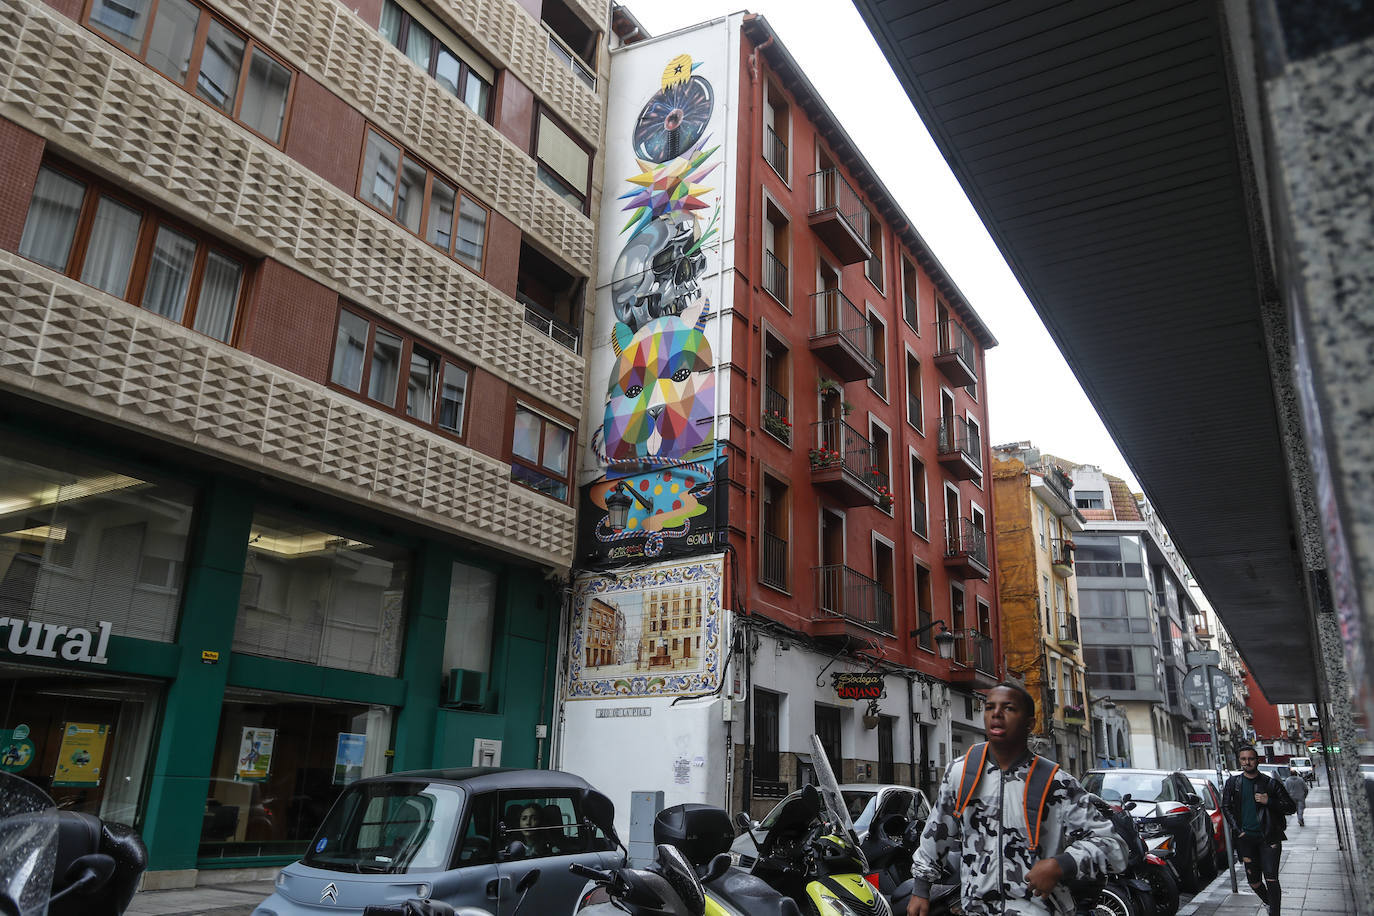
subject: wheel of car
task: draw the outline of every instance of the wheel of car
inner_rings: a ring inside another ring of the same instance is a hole
[[[1180,844],[1176,859],[1179,869],[1179,883],[1185,888],[1191,891],[1201,890],[1201,881],[1195,841],[1189,838],[1186,844]]]

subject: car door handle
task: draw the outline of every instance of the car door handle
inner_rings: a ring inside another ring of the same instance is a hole
[[[489,880],[486,885],[485,891],[488,899],[498,900],[505,896],[510,885],[510,880],[509,876],[502,876],[496,879]]]

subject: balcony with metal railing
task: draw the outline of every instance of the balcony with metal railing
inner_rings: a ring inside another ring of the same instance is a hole
[[[594,69],[574,52],[563,38],[555,33],[547,23],[542,23],[547,35],[549,51],[562,66],[570,69],[589,89],[596,90],[597,78]]]
[[[789,591],[788,560],[788,544],[785,539],[764,530],[760,540],[760,581],[764,584],[782,591]]]
[[[828,365],[842,381],[855,381],[873,377],[878,369],[873,354],[872,337],[867,319],[854,303],[839,289],[825,289],[812,294],[813,332],[809,342],[811,351]]]
[[[769,386],[765,386],[764,399],[764,411],[762,419],[763,426],[766,431],[786,444],[790,445],[792,440],[792,424],[789,413],[789,404],[787,398]]]
[[[967,418],[956,416],[941,416],[937,447],[938,462],[956,478],[962,480],[974,479],[982,477],[982,451],[980,430],[967,422]]]
[[[516,298],[525,308],[525,323],[565,347],[576,353],[580,353],[580,333],[577,329],[554,317],[542,307],[518,292]]]
[[[949,678],[951,682],[970,685],[982,689],[990,688],[997,683],[997,675],[992,638],[972,628],[954,631],[955,638],[953,659],[955,663],[951,668]]]
[[[789,152],[787,144],[775,131],[772,126],[767,126],[765,130],[764,145],[764,158],[774,170],[785,182],[789,181],[788,169],[789,165],[788,156]]]
[[[934,362],[936,366],[954,386],[961,388],[977,382],[976,363],[976,347],[974,341],[953,318],[935,323],[937,335]]]
[[[1060,614],[1058,641],[1062,647],[1077,647],[1080,642],[1078,621],[1076,615],[1070,613]]]
[[[826,244],[841,263],[845,265],[866,261],[873,256],[868,243],[867,213],[858,194],[835,167],[810,174],[812,208],[809,215],[809,224],[818,237]]]
[[[945,535],[944,566],[953,573],[963,578],[980,578],[986,580],[990,578],[990,570],[987,546],[987,536],[984,530],[975,526],[969,518],[946,519]]]
[[[764,255],[763,278],[763,288],[784,306],[789,306],[789,274],[788,267],[771,251],[765,250]]]
[[[1074,544],[1070,539],[1056,538],[1051,541],[1050,547],[1052,568],[1055,574],[1062,578],[1072,577],[1074,566]]]
[[[858,628],[891,636],[893,632],[893,595],[878,582],[844,565],[826,565],[814,568],[815,602],[811,629],[812,635],[819,637],[843,637],[856,633]]]
[[[826,491],[844,506],[852,507],[878,504],[889,484],[889,475],[879,467],[877,450],[869,440],[841,419],[831,418],[813,424],[816,445],[809,451],[809,456],[813,485]]]

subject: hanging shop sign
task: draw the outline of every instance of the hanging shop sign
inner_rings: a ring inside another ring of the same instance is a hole
[[[1190,732],[1188,735],[1188,743],[1190,747],[1208,747],[1211,743],[1211,732]]]
[[[265,782],[269,777],[275,737],[275,729],[252,727],[243,727],[236,771],[237,779],[244,782]]]
[[[855,700],[875,700],[885,697],[885,677],[878,673],[857,673],[843,672],[832,675],[838,699]]]
[[[105,750],[111,727],[105,724],[77,723],[67,723],[63,730],[63,738],[59,751],[54,773],[52,785],[68,787],[94,787],[99,785]]]
[[[102,665],[107,663],[106,652],[113,625],[105,621],[98,622],[96,632],[86,628],[0,616],[0,650],[14,655],[56,659]]]

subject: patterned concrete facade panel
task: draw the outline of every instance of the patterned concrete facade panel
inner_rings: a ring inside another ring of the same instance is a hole
[[[239,0],[225,4],[233,16],[267,43],[340,94],[402,140],[436,159],[435,165],[462,179],[469,189],[499,209],[514,214],[536,202],[530,196],[538,184],[532,159],[422,72],[346,6],[336,0],[301,0],[288,4],[259,0]],[[511,0],[488,0],[479,4],[436,4],[451,23],[481,22],[481,34],[464,33],[486,57],[503,62],[563,119],[588,140],[597,140],[602,102],[547,50],[547,37],[540,26]],[[575,240],[558,236],[542,238],[583,273],[589,272],[592,229],[590,221],[581,216],[584,229]],[[463,168],[477,157],[511,166],[492,175],[472,175]],[[585,242],[588,251],[562,250],[558,243]],[[564,202],[555,198],[551,203],[577,217]],[[515,157],[493,156],[497,147]],[[516,57],[517,49],[529,49]]]
[[[443,530],[546,564],[567,568],[573,553],[573,508],[512,484],[508,465],[314,384],[122,301],[83,286],[5,251],[0,256],[0,388],[25,391],[88,415],[104,417],[161,438],[396,515],[410,516]]]
[[[312,274],[326,285],[474,361],[574,416],[581,414],[583,359],[526,326],[521,306],[463,268],[232,123],[209,112],[197,100],[73,24],[33,5],[0,0],[0,112],[81,154],[82,160],[141,178],[141,192],[247,246]],[[531,204],[523,216],[539,214],[560,237],[584,239],[590,260],[591,231],[541,183],[531,199],[554,198],[552,215]]]

